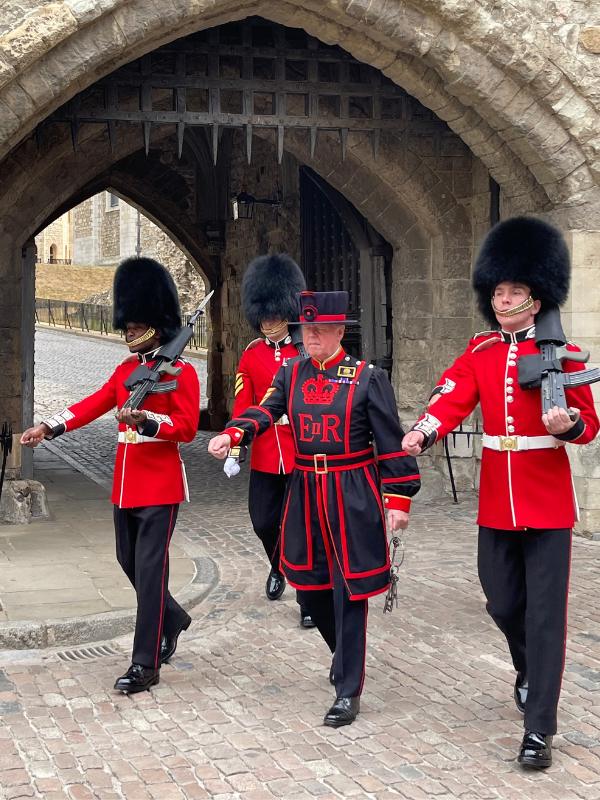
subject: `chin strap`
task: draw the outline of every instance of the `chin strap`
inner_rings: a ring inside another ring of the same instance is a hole
[[[530,295],[527,299],[517,306],[511,309],[507,310],[503,310],[497,309],[492,298],[491,303],[494,313],[500,316],[505,317],[511,317],[516,315],[533,307],[534,301]]]
[[[137,346],[151,339],[156,335],[156,331],[154,327],[149,327],[147,331],[142,335],[134,340],[128,343],[129,348]]]

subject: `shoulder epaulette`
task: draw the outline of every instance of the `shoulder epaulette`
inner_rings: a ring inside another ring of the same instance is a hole
[[[471,342],[474,345],[471,350],[472,353],[479,352],[488,349],[498,343],[503,341],[499,331],[495,330],[491,330],[487,331],[482,331],[477,333],[472,337]]]
[[[475,333],[472,338],[475,339],[486,336],[487,336],[500,333],[496,330],[486,330]]]
[[[259,337],[253,340],[246,346],[245,350],[250,350],[257,346],[259,344],[264,341],[263,339]]]

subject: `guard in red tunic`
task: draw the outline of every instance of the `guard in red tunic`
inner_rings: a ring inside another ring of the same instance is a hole
[[[596,436],[599,426],[589,385],[565,390],[572,414],[556,406],[542,416],[540,389],[521,389],[518,380],[518,358],[540,353],[535,341],[535,315],[542,309],[562,304],[567,297],[570,271],[568,249],[559,231],[543,221],[519,216],[500,223],[488,234],[475,265],[473,280],[481,311],[495,329],[474,336],[463,355],[443,374],[433,393],[431,406],[404,439],[404,448],[415,455],[438,441],[480,405],[484,426],[480,489],[478,570],[487,603],[487,610],[506,637],[517,676],[513,695],[519,710],[524,713],[525,734],[517,760],[527,767],[544,768],[551,764],[551,741],[557,725],[557,710],[565,656],[567,599],[571,548],[571,531],[578,511],[565,443],[586,444]],[[582,367],[572,361],[564,361],[564,370],[574,371]]]
[[[247,408],[228,424],[224,432],[210,441],[209,450],[215,457],[224,458],[231,443],[242,445],[273,426],[285,413],[291,423],[295,446],[295,466],[289,481],[281,527],[281,566],[290,584],[301,591],[316,624],[331,651],[335,653],[332,674],[337,696],[323,722],[333,727],[349,724],[357,717],[364,678],[368,597],[387,591],[391,579],[386,528],[386,510],[391,530],[407,526],[411,499],[421,486],[416,461],[401,450],[402,434],[393,390],[385,372],[363,361],[350,357],[341,346],[348,302],[347,292],[302,292],[300,322],[303,326],[303,341],[310,358],[298,358],[281,367],[259,405]]]
[[[262,337],[254,340],[248,345],[239,362],[235,382],[235,396],[232,416],[236,416],[249,406],[260,402],[280,367],[299,355],[305,356],[301,334],[296,326],[290,331],[288,322],[297,322],[298,312],[297,296],[305,287],[304,277],[299,267],[292,258],[282,253],[255,258],[247,267],[242,283],[242,306],[248,322]],[[283,503],[288,477],[293,470],[295,452],[291,428],[287,415],[283,415],[276,424],[252,444],[248,504],[250,516],[255,531],[262,543],[271,567],[264,590],[269,600],[277,600],[285,590],[285,579],[280,569],[279,537]],[[306,628],[315,626],[308,611],[301,606],[301,625]]]
[[[134,411],[126,407],[129,394],[124,382],[140,363],[150,363],[159,347],[173,337],[182,325],[176,287],[169,273],[157,262],[144,258],[132,258],[123,262],[116,271],[114,282],[114,326],[123,330],[132,355],[119,365],[105,384],[95,393],[23,433],[21,443],[30,446],[79,428],[117,407],[118,439],[112,492],[117,558],[137,593],[137,615],[131,668],[115,682],[115,688],[128,693],[143,691],[158,683],[160,666],[174,654],[180,632],[188,628],[192,619],[168,591],[169,545],[177,517],[179,504],[188,497],[184,467],[179,450],[179,442],[190,442],[196,434],[199,418],[199,385],[195,369],[182,358],[177,364],[181,369],[175,390],[151,394],[144,403],[143,410]],[[173,380],[167,374],[160,380]]]

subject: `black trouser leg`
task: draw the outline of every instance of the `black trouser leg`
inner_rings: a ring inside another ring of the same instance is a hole
[[[327,590],[318,590],[312,591],[298,590],[297,594],[301,608],[305,609],[312,619],[324,640],[332,653],[335,651],[336,643],[335,610],[334,612],[333,590],[329,589]]]
[[[478,569],[480,581],[487,600],[486,608],[493,620],[506,637],[514,666],[517,671],[525,674],[527,667],[525,629],[525,616],[526,594],[525,567],[522,545],[523,532],[506,531],[480,527],[478,545]]]
[[[527,637],[527,658],[529,685],[525,714],[525,729],[551,734],[557,733],[557,711],[564,667],[567,626],[567,606],[571,548],[571,530],[567,529],[549,530],[528,530],[525,535],[525,552],[527,591],[526,627]]]
[[[178,625],[189,617],[168,592],[169,557],[168,548],[177,517],[178,504],[124,509],[114,508],[117,559],[137,592],[137,613],[132,658],[132,662],[150,668],[158,668],[160,664],[160,645],[163,627],[163,617],[172,626]]]
[[[334,590],[312,591],[300,591],[302,600],[331,652],[335,652],[335,661],[334,674],[337,697],[356,697],[362,693],[365,673],[366,641],[368,600],[350,600],[341,572],[335,563],[334,568]]]
[[[253,527],[256,534],[262,542],[265,552],[273,568],[279,571],[280,553],[280,525],[288,475],[262,472],[257,470],[251,470],[249,484],[248,507]]]
[[[567,529],[533,530],[518,532],[480,528],[479,549],[480,580],[488,601],[488,610],[500,629],[505,633],[516,669],[527,674],[529,685],[525,715],[525,728],[546,734],[555,734],[557,711],[563,672],[566,635],[566,619],[571,543],[571,531]]]

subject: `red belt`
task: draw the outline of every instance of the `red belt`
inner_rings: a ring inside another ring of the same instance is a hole
[[[296,454],[295,461],[295,467],[303,471],[313,472],[316,474],[326,474],[329,472],[344,471],[363,467],[375,463],[373,448],[369,448],[364,450],[351,453],[346,453],[339,455],[332,455],[320,453],[310,455]]]

